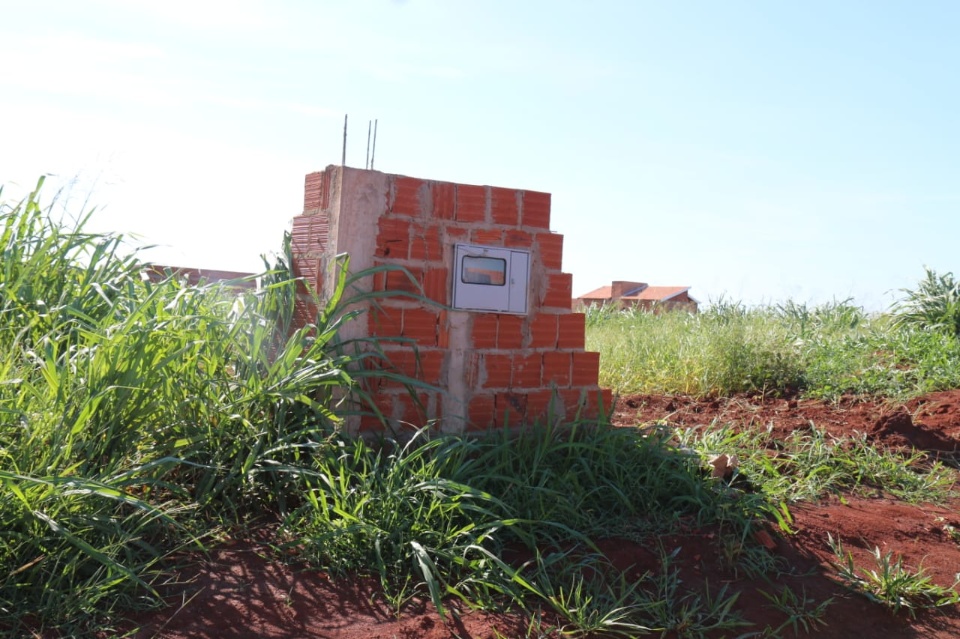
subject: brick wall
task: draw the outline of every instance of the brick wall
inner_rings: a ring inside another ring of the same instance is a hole
[[[334,254],[350,253],[352,271],[385,265],[405,267],[406,271],[378,272],[366,285],[376,291],[404,291],[430,299],[435,305],[407,297],[385,298],[350,328],[354,335],[383,337],[384,358],[374,365],[415,377],[435,387],[414,393],[387,379],[376,380],[371,388],[379,408],[392,424],[424,425],[427,420],[437,420],[440,430],[454,432],[498,426],[511,426],[554,418],[594,417],[602,404],[609,409],[612,395],[598,387],[599,354],[584,351],[584,315],[571,312],[571,275],[562,272],[563,236],[550,231],[550,193],[439,182],[342,167],[331,167],[306,177],[304,213],[293,224],[294,271],[319,287],[329,286]],[[465,243],[525,249],[531,251],[529,309],[526,315],[450,310],[454,244]],[[368,416],[353,425],[354,430],[382,429],[379,420]],[[389,342],[399,336],[405,343]]]

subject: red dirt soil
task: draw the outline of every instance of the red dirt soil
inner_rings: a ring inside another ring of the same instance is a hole
[[[897,615],[834,582],[828,534],[840,539],[860,566],[872,566],[872,549],[903,555],[905,566],[922,566],[937,584],[950,587],[960,569],[960,543],[949,531],[960,530],[960,499],[945,506],[910,505],[880,495],[875,498],[846,497],[792,507],[794,535],[771,535],[770,546],[793,570],[769,583],[737,575],[725,561],[714,530],[695,530],[643,544],[621,539],[604,540],[599,546],[617,567],[636,575],[657,566],[657,547],[677,552],[676,559],[684,585],[708,583],[714,595],[724,584],[741,593],[735,609],[754,626],[716,635],[730,637],[779,625],[786,620],[758,590],[773,593],[781,584],[818,601],[835,597],[825,616],[826,626],[812,629],[811,636],[834,638],[865,637],[946,639],[960,637],[960,605],[918,614],[915,620],[903,611]],[[333,580],[324,573],[271,560],[267,544],[239,542],[219,549],[185,569],[181,577],[188,582],[167,609],[135,619],[136,639],[273,638],[371,639],[460,637],[464,638],[523,637],[527,626],[521,615],[488,615],[467,611],[443,621],[429,604],[412,604],[398,618],[380,597],[375,583],[367,579]],[[686,397],[640,396],[620,398],[613,422],[620,426],[657,422],[691,427],[730,422],[738,428],[771,428],[779,437],[814,424],[835,437],[864,432],[877,447],[925,450],[956,466],[960,448],[960,390],[931,394],[902,404],[847,398],[833,405],[819,401],[747,398],[700,400]],[[781,636],[795,636],[789,626]]]

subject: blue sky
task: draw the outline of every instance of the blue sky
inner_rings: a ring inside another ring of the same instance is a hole
[[[959,271],[960,203],[960,94],[955,70],[960,67],[960,4],[953,2],[625,2],[386,0],[344,2],[265,0],[35,0],[5,3],[0,30],[0,180],[9,199],[47,173],[55,184],[72,184],[71,205],[95,204],[94,228],[135,234],[156,247],[146,257],[175,264],[255,271],[302,207],[303,175],[340,161],[344,113],[350,114],[347,165],[364,166],[368,120],[379,119],[376,169],[425,178],[549,191],[553,194],[552,229],[565,235],[564,270],[573,273],[575,295],[618,279],[691,287],[700,300],[733,299],[747,303],[820,302],[851,297],[872,311],[887,307],[899,289],[918,282],[926,265],[940,271]]]

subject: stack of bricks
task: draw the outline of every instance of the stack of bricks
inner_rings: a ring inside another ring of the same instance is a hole
[[[374,381],[368,390],[391,426],[434,424],[445,433],[596,416],[611,406],[611,393],[598,387],[599,353],[584,351],[585,315],[571,312],[571,275],[562,272],[563,236],[550,231],[550,194],[539,192],[431,181],[343,167],[330,167],[306,177],[304,213],[293,221],[294,270],[321,292],[332,287],[336,254],[349,253],[351,271],[384,266],[365,284],[370,290],[407,293],[381,298],[350,324],[347,337],[378,337],[384,356],[377,364],[384,370],[416,378],[430,387],[411,390],[385,376]],[[469,244],[522,249],[531,253],[527,314],[513,314],[450,309],[454,245]],[[355,432],[384,428],[378,416],[366,415],[352,425]],[[316,310],[307,304],[300,306],[305,318]]]

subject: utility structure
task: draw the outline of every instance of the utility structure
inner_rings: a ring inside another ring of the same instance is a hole
[[[343,338],[381,337],[385,358],[378,364],[387,370],[414,377],[431,386],[411,391],[387,379],[375,380],[369,391],[391,427],[435,423],[439,431],[456,433],[554,420],[596,417],[611,406],[611,392],[598,387],[599,353],[585,351],[585,315],[571,311],[571,275],[562,272],[563,236],[550,231],[551,194],[535,191],[433,181],[333,165],[306,176],[304,210],[292,223],[293,271],[322,292],[333,287],[337,254],[350,254],[350,271],[357,272],[385,264],[406,269],[380,272],[361,285],[372,291],[405,291],[430,301],[401,296],[381,298],[342,330]],[[347,429],[359,433],[383,428],[382,422],[370,414],[349,421]],[[301,311],[312,313],[308,300],[301,300]]]

